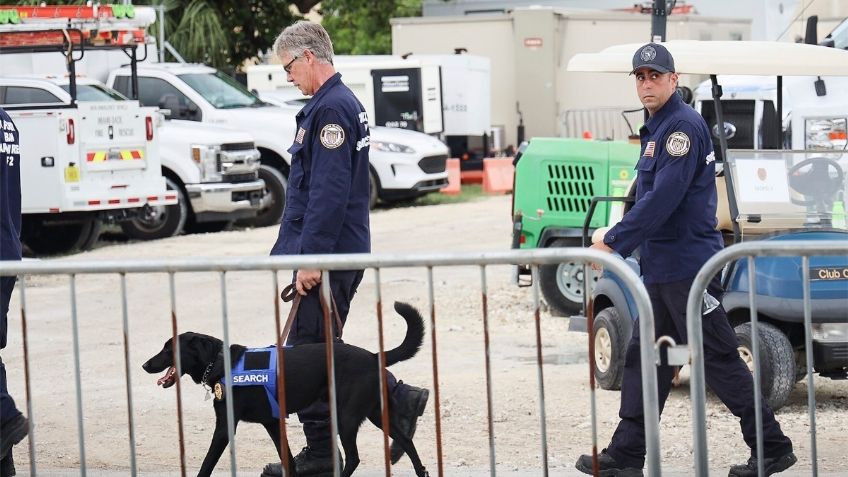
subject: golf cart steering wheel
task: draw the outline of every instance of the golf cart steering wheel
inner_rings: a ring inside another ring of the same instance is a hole
[[[789,188],[803,195],[809,199],[802,200],[791,198],[793,204],[804,206],[819,205],[823,207],[831,202],[844,183],[844,171],[838,162],[832,159],[823,157],[812,157],[804,160],[794,165],[787,171]],[[836,172],[836,177],[831,177],[829,170],[833,168]],[[809,170],[803,172],[799,171],[807,166],[811,166]]]

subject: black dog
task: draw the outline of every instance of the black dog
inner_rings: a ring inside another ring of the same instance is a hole
[[[345,465],[341,475],[349,477],[360,463],[356,442],[357,432],[366,417],[377,427],[381,427],[381,416],[378,355],[358,347],[338,342],[334,344],[338,429],[345,456]],[[306,344],[284,349],[286,414],[296,412],[319,400],[328,399],[328,386],[325,344]],[[180,362],[182,374],[189,374],[195,383],[211,387],[220,382],[224,374],[222,340],[202,334],[187,332],[179,335]],[[241,421],[263,424],[280,454],[279,420],[274,417],[264,386],[234,386],[232,390],[235,426]],[[424,335],[424,324],[420,313],[408,304],[396,302],[394,308],[407,322],[407,334],[400,346],[385,353],[387,366],[412,358],[420,349]],[[228,443],[226,401],[217,394],[214,403],[216,423],[211,444],[197,476],[209,477]],[[142,365],[147,373],[168,372],[156,382],[167,389],[177,381],[172,339],[169,339],[158,353]],[[390,435],[403,449],[410,458],[418,477],[428,476],[411,439],[402,433],[395,420],[390,418]],[[246,351],[245,346],[231,345],[230,349],[233,366]],[[293,459],[289,448],[288,459],[290,467],[294,468]],[[297,475],[292,470],[285,475]]]

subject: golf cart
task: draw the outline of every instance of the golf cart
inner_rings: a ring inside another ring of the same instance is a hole
[[[701,111],[713,132],[717,161],[716,183],[718,194],[717,226],[728,244],[757,240],[848,240],[843,202],[848,198],[848,154],[845,137],[848,102],[839,103],[819,82],[828,83],[828,76],[848,76],[848,51],[812,45],[771,42],[669,41],[664,44],[674,57],[678,74],[709,75],[712,85],[712,100],[695,104],[713,109]],[[764,257],[755,259],[763,395],[774,410],[784,405],[795,382],[805,377],[801,258]],[[814,370],[824,377],[846,379],[848,367],[848,257],[812,257],[810,261]],[[724,117],[718,74],[773,76],[778,91],[773,106],[779,121],[763,122],[751,134],[777,134],[773,148],[785,143],[783,137],[788,130],[806,132],[804,144],[794,144],[794,149],[727,150],[729,126]],[[595,347],[595,376],[603,389],[618,389],[621,383],[624,354],[636,316],[632,301],[616,277],[606,274],[600,278],[592,294],[592,330]],[[752,360],[747,261],[729,264],[722,277],[726,292],[721,300],[737,333],[740,354],[751,368]],[[569,71],[618,73],[624,75],[630,71],[632,54],[642,45],[634,44],[610,47],[600,53],[575,55],[568,65]],[[810,104],[794,106],[791,118],[783,114],[782,87],[783,76],[805,77],[816,94]],[[605,230],[599,229],[593,235],[593,241],[602,240]],[[764,131],[769,124],[779,129],[775,132]],[[819,135],[836,140],[821,142]],[[834,108],[842,113],[833,117]],[[786,60],[803,57],[803,61]]]

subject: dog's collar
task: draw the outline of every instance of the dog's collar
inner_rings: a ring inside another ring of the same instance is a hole
[[[209,375],[213,368],[216,362],[223,359],[223,350],[221,350],[213,361],[208,364],[201,379],[201,384],[205,387],[211,390],[213,383],[208,382]]]

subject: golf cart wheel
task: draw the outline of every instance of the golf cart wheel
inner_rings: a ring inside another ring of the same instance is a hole
[[[607,390],[617,390],[621,388],[626,350],[629,336],[625,336],[626,329],[621,321],[623,320],[615,307],[610,307],[602,310],[595,316],[593,325],[595,378],[601,388]]]
[[[553,315],[564,316],[569,316],[580,313],[582,309],[584,292],[583,288],[584,270],[583,264],[571,261],[559,264],[541,265],[539,271],[541,291],[550,308]],[[548,247],[580,247],[580,239],[565,239],[561,238],[553,241]],[[594,271],[589,265],[588,272],[592,278],[589,288],[589,293],[599,278],[599,273]]]
[[[763,322],[758,323],[760,351],[760,378],[762,395],[774,412],[785,405],[796,381],[796,366],[793,349],[786,335],[773,325]],[[753,373],[754,363],[752,340],[752,327],[750,323],[742,323],[735,328],[740,356]]]

